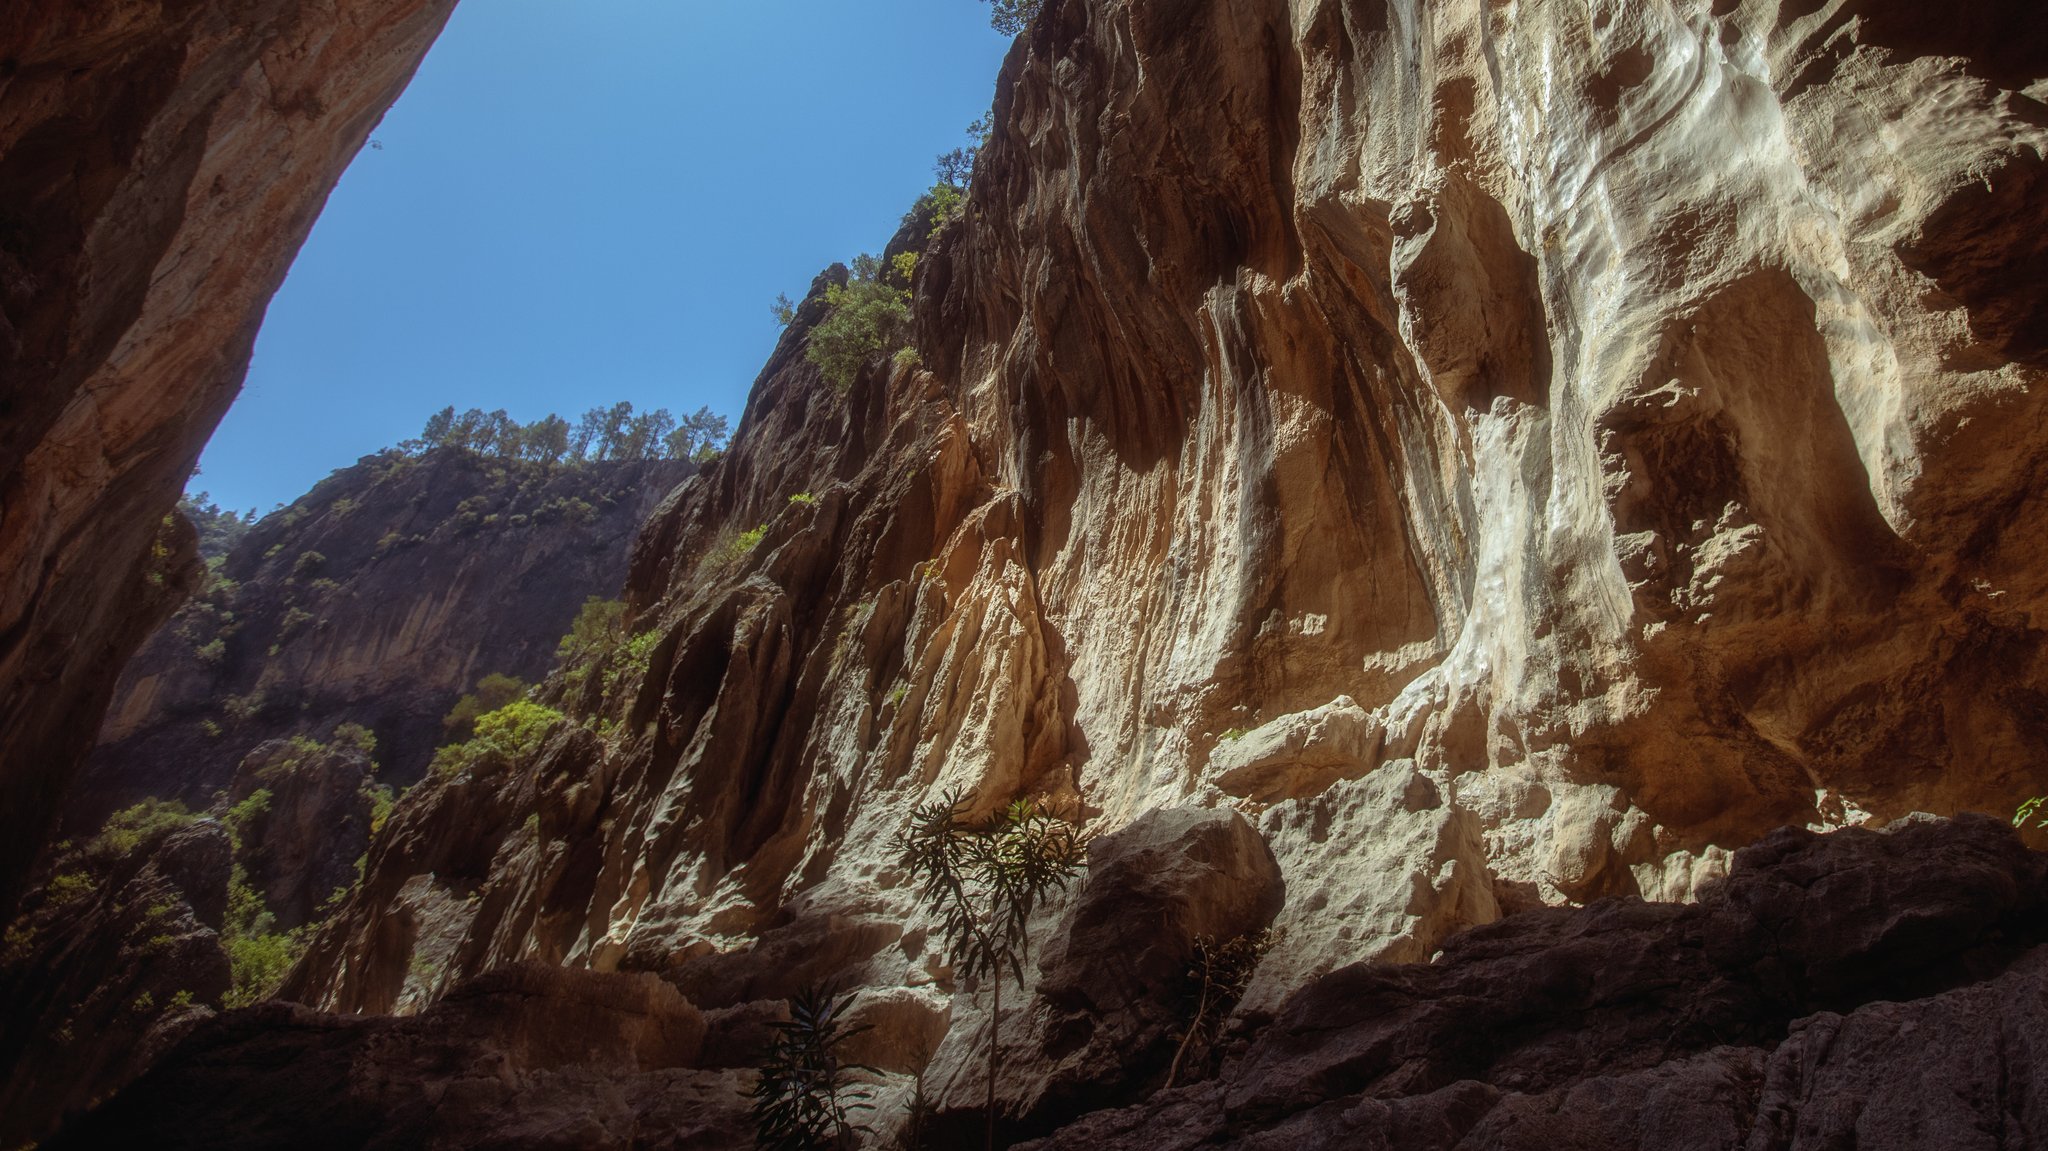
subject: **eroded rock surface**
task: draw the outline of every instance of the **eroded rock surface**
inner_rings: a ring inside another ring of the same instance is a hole
[[[802,354],[833,272],[815,285],[756,386],[731,452],[664,502],[637,544],[627,590],[647,669],[615,692],[586,693],[533,759],[420,787],[371,850],[369,876],[294,974],[290,994],[339,1012],[421,1011],[465,979],[517,961],[661,974],[711,1016],[729,1068],[773,1000],[814,979],[862,989],[880,1034],[962,1045],[980,1007],[954,978],[889,844],[917,801],[959,787],[978,813],[1025,794],[1106,838],[1160,810],[1232,810],[1265,839],[1286,894],[1272,924],[1285,940],[1245,997],[1247,1028],[1336,987],[1413,1005],[1384,1050],[1347,1027],[1317,1048],[1281,1022],[1243,1064],[1272,1074],[1186,1089],[1144,1124],[1282,1142],[1347,1139],[1330,1108],[1411,1144],[1504,1141],[1584,1118],[1584,1132],[1740,1133],[1824,1142],[1860,1119],[1810,1103],[1832,1084],[1908,1113],[1918,1098],[1876,1060],[1918,1018],[2000,1042],[1957,1083],[1967,1101],[2025,1080],[2033,1050],[1982,1011],[1989,995],[2038,987],[2032,958],[2007,965],[1970,916],[1937,915],[1957,982],[1945,991],[1909,915],[1846,951],[1815,939],[1745,956],[1791,966],[1738,977],[1683,933],[1735,905],[1673,909],[1727,874],[1739,848],[1780,826],[1883,824],[1914,812],[2004,811],[2041,787],[2044,680],[2042,229],[2048,45],[2031,4],[1994,0],[1951,15],[1894,0],[1416,3],[1405,0],[1051,0],[1008,59],[965,213],[906,222],[888,253],[918,252],[913,357],[874,361],[842,394]],[[1424,1017],[1468,961],[1423,965],[1460,930],[1530,909],[1447,950],[1500,947],[1531,988],[1536,1038],[1439,1052]],[[1632,1031],[1663,1004],[1753,1029],[1743,1039]],[[1017,995],[1020,1037],[1059,1017],[1045,967]],[[1570,932],[1610,936],[1621,984],[1588,975]],[[1606,1054],[1546,1009],[1612,1007]],[[1041,1082],[1069,1051],[1025,1048],[1019,1082]],[[1845,881],[1841,906],[1880,909],[1897,893]],[[899,1089],[916,1062],[900,1046],[875,1059]],[[1892,1006],[1871,1004],[1885,979],[1929,976]],[[1836,979],[1841,1003],[1799,984]]]
[[[219,939],[227,909],[232,850],[229,833],[219,823],[177,820],[128,837],[107,837],[60,852],[29,894],[0,944],[0,1001],[7,1005],[0,1033],[0,1146],[25,1146],[49,1134],[66,1114],[78,1112],[141,1072],[189,1027],[210,1014],[230,985],[230,964]]]
[[[453,0],[273,0],[135,4],[120,0],[20,0],[0,16],[0,413],[0,790],[0,915],[11,907],[80,759],[91,745],[121,666],[180,596],[156,596],[168,573],[151,546],[207,439],[239,389],[263,313],[336,179],[408,80],[453,7]]]
[[[730,455],[677,492],[642,535],[628,586],[638,628],[655,633],[645,684],[584,719],[605,735],[567,737],[467,808],[503,813],[504,838],[471,841],[482,914],[452,918],[456,977],[517,958],[664,972],[720,1010],[824,975],[970,1014],[887,846],[916,800],[958,786],[982,809],[1024,793],[1106,835],[1157,809],[1235,808],[1265,837],[1286,885],[1278,951],[1245,999],[1259,1013],[1341,962],[1427,959],[1450,933],[1515,909],[1631,894],[1681,900],[1726,871],[1732,851],[1777,826],[1879,824],[1912,811],[2005,810],[2038,787],[2041,710],[2041,365],[2021,334],[2043,308],[2041,280],[2018,261],[2044,218],[2028,174],[2048,144],[2038,85],[2011,79],[2042,62],[2018,15],[1927,33],[1888,3],[1418,6],[1373,0],[1182,4],[1073,0],[1050,4],[1007,62],[967,213],[935,230],[909,220],[889,254],[919,249],[914,365],[877,361],[841,396],[800,355],[824,302],[814,289],[758,383]],[[375,925],[436,878],[437,847],[389,856],[348,923],[319,943],[303,993],[328,1006],[386,1011],[406,958]],[[1965,210],[1990,194],[2010,213]]]
[[[2027,851],[1997,822],[1972,818],[1952,824],[1915,820],[1888,832],[1779,833],[1737,854],[1731,875],[1692,906],[1605,900],[1583,910],[1531,910],[1453,938],[1430,964],[1346,966],[1306,986],[1268,1023],[1252,1026],[1244,1052],[1212,1083],[1166,1092],[1139,1108],[1093,1116],[1033,1146],[1037,1151],[1195,1148],[1359,1147],[1427,1151],[1576,1147],[1749,1149],[2030,1146],[2048,1130],[2040,1028],[2048,1019],[2047,857]]]

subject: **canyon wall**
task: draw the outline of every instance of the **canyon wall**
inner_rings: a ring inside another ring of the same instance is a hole
[[[563,466],[489,458],[461,449],[439,449],[420,458],[388,451],[338,471],[293,504],[258,523],[226,554],[204,592],[150,637],[124,671],[99,740],[66,804],[66,832],[89,833],[111,812],[150,796],[179,800],[201,810],[230,781],[244,755],[264,741],[298,735],[325,742],[340,723],[360,724],[374,734],[381,779],[401,787],[420,779],[435,749],[468,734],[444,730],[443,717],[483,677],[497,673],[536,683],[554,667],[557,645],[586,599],[617,596],[637,529],[670,489],[696,471],[688,461],[605,462]]]
[[[891,844],[914,804],[958,787],[974,814],[1027,795],[1101,838],[1184,808],[1229,815],[1264,845],[1283,892],[1242,1019],[1271,1019],[1292,992],[1343,963],[1427,961],[1453,932],[1517,910],[1617,896],[1686,901],[1726,872],[1734,851],[1776,827],[1879,825],[1913,812],[2005,811],[2042,788],[2044,524],[2048,30],[2017,2],[1932,15],[1893,0],[1410,3],[1399,0],[1057,0],[1012,51],[964,214],[933,229],[910,219],[888,250],[918,252],[913,349],[835,392],[801,354],[826,306],[819,281],[756,386],[732,452],[675,494],[642,534],[628,594],[652,655],[644,683],[567,726],[519,770],[430,780],[372,848],[368,879],[286,987],[300,1001],[342,1012],[416,1011],[464,977],[518,960],[663,975],[705,1011],[748,1011],[818,978],[863,988],[863,1017],[890,1038],[867,1061],[905,1075],[932,1049],[926,1087],[955,1116],[980,1106],[986,995],[953,977]],[[1087,897],[1047,912],[999,1103],[1013,1120],[1072,1111],[1100,1016],[1068,982]],[[1259,852],[1232,848],[1227,884],[1162,919],[1159,945],[1183,960],[1206,922],[1260,923]]]
[[[162,555],[152,546],[206,440],[238,391],[264,310],[341,172],[406,83],[452,9],[454,0],[257,0],[251,3],[19,0],[0,13],[0,792],[0,911],[11,908],[63,794],[95,733],[122,664],[180,598],[189,575],[189,545],[166,537]]]
[[[1309,1051],[1316,994],[1437,995],[1618,914],[1658,957],[1744,891],[1734,852],[1781,825],[1888,824],[1915,810],[2003,812],[2042,788],[2043,412],[2048,26],[2015,0],[1936,10],[1895,0],[1051,0],[1004,65],[991,137],[960,218],[908,221],[889,252],[918,252],[911,356],[876,360],[841,393],[802,354],[827,305],[820,279],[757,384],[731,452],[665,500],[638,541],[628,582],[635,657],[589,679],[538,756],[430,776],[372,841],[365,880],[315,940],[285,994],[330,1013],[463,1015],[492,994],[559,1005],[561,1034],[702,1030],[701,1044],[610,1043],[635,1086],[606,1105],[664,1107],[680,1062],[730,1107],[773,1002],[815,979],[853,988],[890,1111],[919,1071],[945,1122],[974,1127],[989,995],[951,970],[891,843],[914,804],[959,787],[973,813],[1028,795],[1093,835],[1089,875],[1039,918],[1027,987],[1007,992],[998,1104],[1011,1135],[1035,1134],[1154,1089],[1170,972],[1203,933],[1276,930],[1233,1028],[1276,1031],[1183,1101],[1249,1124],[1390,1087],[1371,1027]],[[157,456],[51,455],[40,471],[4,455],[6,786],[43,814],[64,755],[50,701],[95,718],[113,675],[89,641],[52,656],[56,636],[113,637],[125,557],[138,557],[231,386],[100,387],[92,375],[197,354],[157,294],[189,303],[229,232],[168,230],[191,257],[124,278],[141,318],[55,364],[16,440],[53,445],[59,415],[131,402],[127,430]],[[1969,953],[1896,1013],[1771,986],[1752,1046],[1664,1073],[1651,1057],[1518,1078],[1447,1057],[1431,1076],[1486,1075],[1484,1098],[1436,1097],[1412,1116],[1553,1107],[1548,1093],[1644,1072],[1704,1092],[1798,1070],[1807,1036],[1983,1021],[1986,995],[2039,994],[2038,952],[1999,925],[2037,918],[2038,869],[1967,820],[1958,835],[2005,862],[1956,873],[1994,892],[1932,942],[1877,914],[1879,941]],[[276,1053],[310,1041],[325,1054],[294,1088],[334,1100],[359,1044],[438,1028],[273,1007],[216,1021],[204,1041]],[[397,84],[441,9],[377,5],[397,40],[323,70],[322,116]],[[1209,1118],[1144,1113],[1073,1135],[1075,1147],[1157,1127],[1210,1139]],[[1832,899],[1882,912],[1884,862],[1850,865]],[[493,1039],[442,1060],[473,1086],[502,1082]],[[506,1143],[596,1124],[628,1145],[632,1118],[545,1116]],[[1701,896],[1705,913],[1608,903],[1563,921],[1542,905]],[[204,297],[222,332],[250,333],[252,291]],[[1867,991],[1897,951],[1855,948],[1838,977]],[[366,1131],[425,1104],[345,1099]],[[1361,961],[1427,962],[1442,950],[1444,974],[1357,975]],[[1535,971],[1583,970],[1588,951],[1529,958]],[[303,235],[288,212],[245,235]],[[1709,988],[1724,956],[1684,954]],[[1304,1121],[1341,1139],[1353,1112]],[[1981,1083],[2025,1082],[2018,1056]],[[189,1093],[175,1060],[153,1089]],[[26,483],[49,513],[15,516]],[[210,344],[236,372],[247,344]],[[1817,1031],[1795,1014],[1848,1011]]]

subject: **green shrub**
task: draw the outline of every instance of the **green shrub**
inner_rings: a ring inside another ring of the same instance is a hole
[[[60,908],[82,902],[95,894],[97,885],[89,874],[82,872],[69,872],[56,875],[45,888],[45,899],[50,906]]]
[[[472,732],[474,723],[479,716],[498,709],[524,696],[529,686],[517,677],[496,673],[484,676],[478,683],[476,691],[462,696],[443,720],[444,732],[455,739],[466,739]]]
[[[225,659],[225,643],[223,639],[216,637],[195,649],[195,654],[201,662],[211,666],[220,664]]]
[[[377,836],[388,822],[396,801],[393,790],[389,785],[375,784],[366,784],[362,792],[371,805],[369,830],[372,837]]]
[[[269,811],[274,794],[266,788],[258,788],[228,810],[224,822],[237,851],[241,849],[246,831],[254,821]]]
[[[474,723],[474,737],[464,743],[441,748],[432,760],[431,770],[438,776],[448,776],[470,771],[501,769],[538,751],[550,730],[564,719],[562,712],[522,699],[481,716]]]
[[[278,633],[279,642],[289,639],[305,626],[316,618],[312,613],[296,606],[288,608],[281,621]]]
[[[808,506],[816,504],[816,497],[808,491],[794,494],[789,497],[789,503]]]
[[[325,565],[327,558],[321,552],[309,550],[300,554],[295,561],[289,578],[295,580],[309,578],[317,574]]]
[[[751,1095],[756,1147],[773,1151],[814,1151],[852,1146],[854,1127],[849,1121],[851,1111],[870,1109],[868,1092],[846,1082],[849,1070],[871,1070],[845,1061],[839,1050],[845,1041],[869,1029],[865,1026],[848,1026],[845,1019],[854,997],[836,998],[811,985],[786,1001],[790,1020],[771,1024],[776,1034],[766,1051]]]
[[[264,708],[266,700],[262,692],[258,689],[243,696],[230,696],[222,701],[222,713],[232,722],[239,724],[248,722],[258,716]]]
[[[108,860],[124,857],[161,833],[189,823],[195,819],[182,802],[159,799],[152,797],[110,816],[100,831],[87,845],[86,852],[91,857]]]
[[[767,527],[765,523],[755,528],[726,537],[712,546],[709,557],[715,567],[725,567],[737,562],[752,552],[764,540]]]
[[[1022,984],[1030,946],[1029,925],[1037,906],[1051,893],[1065,888],[1083,863],[1084,845],[1072,826],[1045,813],[1028,801],[1018,800],[978,822],[967,821],[962,794],[951,791],[935,802],[915,806],[909,826],[894,842],[927,910],[936,920],[942,948],[957,972],[969,978],[985,977],[992,994],[987,1053],[986,1146],[994,1151],[1002,985],[1006,972]]]
[[[352,723],[338,724],[333,733],[332,743],[337,746],[356,750],[366,757],[375,758],[377,743],[374,733],[363,725]]]
[[[811,331],[806,354],[834,390],[843,394],[849,389],[865,361],[899,347],[909,320],[909,292],[888,281],[879,258],[864,254],[856,259],[849,282],[828,287],[826,301],[830,314]]]

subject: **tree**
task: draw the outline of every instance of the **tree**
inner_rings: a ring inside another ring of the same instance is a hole
[[[1025,31],[1036,17],[1042,5],[1042,0],[989,0],[992,6],[991,23],[994,28],[1006,35],[1017,35]]]
[[[467,739],[473,732],[475,722],[480,716],[500,709],[525,695],[528,685],[519,678],[499,673],[484,676],[478,683],[475,692],[463,695],[443,720],[444,731],[452,738]]]
[[[849,1123],[849,1111],[867,1109],[867,1092],[846,1085],[845,1072],[870,1069],[843,1062],[838,1049],[846,1040],[869,1029],[866,1025],[849,1027],[843,1022],[855,996],[837,999],[813,985],[787,1000],[790,1020],[771,1024],[776,1034],[765,1054],[752,1095],[757,1147],[774,1151],[820,1151],[852,1148],[854,1127]]]
[[[627,421],[624,428],[619,459],[642,460],[662,458],[666,450],[666,441],[676,425],[676,420],[668,410],[664,408],[637,415]]]
[[[558,415],[551,413],[541,420],[529,425],[525,447],[526,457],[540,463],[552,465],[562,462],[569,454],[571,427],[567,421]]]
[[[696,460],[702,464],[723,450],[728,438],[728,422],[726,418],[715,414],[707,407],[700,407],[696,412],[682,417],[667,438],[665,446],[667,458]]]
[[[448,406],[431,416],[427,422],[420,438],[427,450],[446,445],[450,432],[455,416],[455,408]]]
[[[996,1111],[995,1085],[999,1067],[998,1033],[1001,1019],[1001,987],[1005,971],[1023,984],[1023,963],[1029,952],[1028,920],[1049,893],[1064,888],[1081,866],[1084,847],[1073,826],[1044,813],[1029,801],[1017,800],[978,822],[967,821],[962,794],[955,791],[913,809],[910,826],[895,843],[919,888],[919,898],[937,920],[947,958],[965,978],[986,978],[992,992],[987,1061],[986,1146],[993,1150]]]

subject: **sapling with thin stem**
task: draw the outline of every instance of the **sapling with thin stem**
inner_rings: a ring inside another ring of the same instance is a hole
[[[1084,847],[1073,826],[1053,817],[1026,800],[1017,800],[977,822],[967,819],[962,794],[952,790],[934,802],[915,807],[910,826],[896,842],[919,888],[920,898],[936,920],[948,959],[965,978],[988,978],[991,991],[985,1138],[988,1149],[995,1147],[995,1087],[1000,1061],[998,1039],[1001,1016],[1001,986],[1006,970],[1022,985],[1024,961],[1029,953],[1028,921],[1046,896],[1065,887],[1081,866]]]

